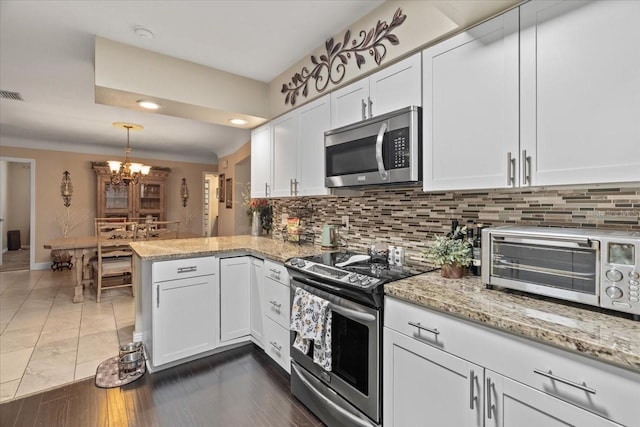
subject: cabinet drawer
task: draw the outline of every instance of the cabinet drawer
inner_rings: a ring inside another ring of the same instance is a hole
[[[263,326],[264,330],[264,344],[265,352],[281,366],[288,373],[290,373],[290,334],[288,329],[283,327],[279,324],[268,318],[265,318],[265,322]]]
[[[286,267],[282,263],[278,263],[265,259],[264,262],[264,267],[265,277],[274,280],[287,286],[289,286],[289,276]]]
[[[403,334],[454,354],[464,357],[465,351],[474,339],[472,331],[465,329],[465,325],[452,318],[444,316],[413,304],[386,297],[385,302],[385,314],[384,325]]]
[[[215,257],[203,257],[199,258],[194,258],[166,261],[154,262],[152,266],[152,276],[154,282],[161,282],[166,281],[206,275],[211,275],[215,274],[217,269]]]
[[[288,329],[290,321],[290,288],[265,276],[264,285],[263,313],[268,317],[278,323],[283,327]]]
[[[545,345],[516,337],[506,337],[498,336],[496,341],[486,341],[492,348],[492,356],[483,365],[501,373],[505,376],[609,419],[628,426],[633,425],[640,420],[640,406],[636,403],[640,394],[640,373],[629,371]]]

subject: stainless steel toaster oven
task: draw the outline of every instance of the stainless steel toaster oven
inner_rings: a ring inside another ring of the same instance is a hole
[[[640,233],[634,232],[536,227],[507,226],[484,229],[482,237],[482,279],[484,283],[591,305],[628,313],[640,316]]]

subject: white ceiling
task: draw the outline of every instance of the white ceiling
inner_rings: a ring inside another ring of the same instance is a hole
[[[260,1],[167,1],[161,0],[149,1],[28,1],[0,0],[0,90],[21,92],[25,102],[0,99],[0,138],[2,144],[110,154],[122,152],[126,139],[124,131],[111,127],[113,121],[128,121],[142,124],[145,129],[130,136],[134,156],[203,162],[216,161],[218,155],[230,154],[250,139],[250,131],[191,120],[94,104],[93,60],[95,35],[258,80],[268,82],[331,37],[381,4],[382,0]],[[155,33],[152,40],[141,39],[134,32],[135,26],[143,26]]]

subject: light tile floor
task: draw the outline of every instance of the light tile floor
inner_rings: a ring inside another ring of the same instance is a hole
[[[95,303],[95,294],[89,289],[85,289],[85,303],[73,304],[73,272],[68,270],[62,272],[28,271],[0,272],[0,402],[27,395],[93,376],[99,363],[118,354],[118,345],[132,341],[135,313],[134,302],[129,289],[118,289],[103,291],[101,303]]]

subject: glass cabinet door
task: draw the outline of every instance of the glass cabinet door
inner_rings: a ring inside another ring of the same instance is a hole
[[[105,191],[105,207],[107,210],[114,209],[128,209],[129,205],[129,186],[125,184],[120,184],[116,185],[109,183],[107,183]]]
[[[139,207],[141,211],[150,210],[160,210],[161,206],[161,188],[160,184],[143,183],[140,184],[140,188]]]

